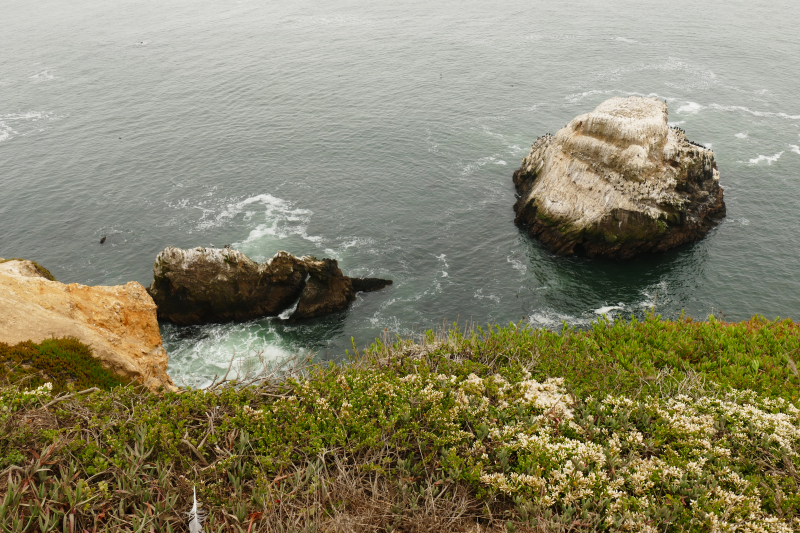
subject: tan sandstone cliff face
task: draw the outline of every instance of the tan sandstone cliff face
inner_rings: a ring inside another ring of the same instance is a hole
[[[105,366],[119,374],[144,384],[153,391],[162,386],[171,390],[177,389],[167,374],[168,356],[163,346],[156,317],[156,306],[142,285],[134,281],[121,286],[86,286],[78,284],[65,284],[48,280],[28,261],[9,261],[0,264],[0,341],[13,345],[26,340],[37,342],[50,337],[74,336],[90,347]]]
[[[591,256],[626,258],[643,252],[660,251],[701,238],[713,225],[713,219],[724,214],[723,190],[719,185],[719,176],[712,151],[688,141],[683,131],[667,126],[667,104],[656,99],[637,97],[616,98],[601,103],[594,111],[578,116],[553,136],[549,134],[538,139],[513,176],[520,197],[515,207],[518,223],[526,225],[530,234],[558,254],[581,252]]]

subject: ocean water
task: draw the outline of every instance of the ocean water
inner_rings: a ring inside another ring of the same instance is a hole
[[[666,317],[716,315],[736,321],[756,315],[800,318],[800,98],[800,36],[796,4],[788,1],[671,2],[667,4],[621,1],[567,2],[404,2],[207,0],[30,2],[3,0],[0,19],[0,257],[27,257],[46,265],[60,281],[90,284],[151,283],[154,256],[166,246],[233,246],[261,262],[280,250],[338,259],[345,274],[392,278],[395,285],[379,293],[361,294],[348,312],[294,325],[268,318],[247,323],[184,328],[162,325],[172,376],[179,382],[202,384],[235,357],[305,353],[336,359],[354,342],[361,347],[382,333],[410,335],[444,323],[479,324],[525,321],[540,327],[585,326],[602,315],[641,315],[650,308]],[[554,131],[610,96],[650,95],[669,100],[670,122],[715,151],[729,216],[702,241],[662,254],[623,263],[552,256],[514,226],[512,174],[538,135]]]

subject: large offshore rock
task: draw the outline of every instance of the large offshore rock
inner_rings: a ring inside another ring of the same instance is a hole
[[[148,290],[158,307],[158,315],[160,319],[183,325],[247,320],[267,316],[277,316],[297,304],[289,319],[311,318],[347,309],[359,290],[377,290],[388,284],[392,284],[390,280],[361,279],[344,277],[335,260],[305,256],[300,258],[282,251],[266,262],[258,264],[240,252],[231,249],[197,248],[190,250],[168,247],[157,256],[153,269],[155,279]]]
[[[86,286],[78,284],[64,284],[50,279],[33,262],[21,260],[0,261],[0,342],[15,344],[29,340],[37,343],[51,337],[74,337],[92,348],[93,353],[106,368],[155,390],[162,386],[171,390],[177,389],[167,374],[168,358],[162,343],[156,316],[156,306],[144,288],[138,282],[130,282],[122,286]]]
[[[519,198],[514,207],[517,223],[526,227],[530,235],[558,254],[579,254],[624,259],[645,252],[658,252],[702,238],[725,212],[722,189],[719,184],[719,175],[712,151],[687,140],[684,131],[667,125],[667,104],[652,98],[635,97],[623,98],[615,97],[599,105],[594,111],[577,117],[555,134],[539,137],[513,177]]]

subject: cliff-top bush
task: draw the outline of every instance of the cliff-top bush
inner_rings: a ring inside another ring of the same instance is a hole
[[[53,392],[61,392],[69,385],[78,390],[97,387],[107,390],[128,383],[126,379],[103,367],[99,360],[94,357],[90,348],[74,338],[44,339],[41,343],[27,341],[13,345],[0,342],[0,384],[23,383],[26,388],[35,388],[50,382]]]

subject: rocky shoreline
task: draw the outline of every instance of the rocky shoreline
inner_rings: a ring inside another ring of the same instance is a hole
[[[351,278],[343,275],[336,260],[299,257],[282,251],[261,265],[236,250],[195,248],[190,250],[168,247],[157,256],[154,266],[154,280],[147,290],[138,281],[116,286],[90,286],[60,283],[45,269],[31,260],[0,260],[0,343],[12,345],[27,341],[37,343],[50,338],[73,338],[90,347],[94,357],[107,369],[124,378],[141,384],[152,391],[177,389],[167,372],[168,358],[159,330],[159,320],[185,325],[247,320],[290,312],[287,318],[293,321],[317,317],[345,310],[355,298],[356,293],[379,290],[391,284],[391,280],[372,278]]]
[[[13,260],[0,263],[0,342],[11,344],[27,341],[40,342],[45,339],[71,337],[91,347],[94,355],[105,367],[119,375],[142,384],[154,391],[160,389],[177,390],[167,372],[168,356],[163,346],[156,315],[156,306],[142,285],[133,281],[121,286],[87,286],[79,284],[64,284],[46,277],[32,261]]]

